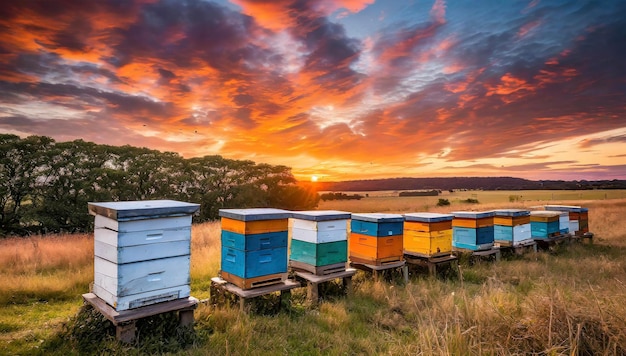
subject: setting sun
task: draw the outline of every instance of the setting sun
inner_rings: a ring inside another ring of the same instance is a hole
[[[318,180],[318,176],[314,175],[311,176],[311,181],[313,182],[317,182]]]

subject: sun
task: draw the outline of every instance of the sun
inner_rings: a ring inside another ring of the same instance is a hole
[[[314,175],[311,176],[311,181],[313,182],[317,182],[318,180],[318,176]]]

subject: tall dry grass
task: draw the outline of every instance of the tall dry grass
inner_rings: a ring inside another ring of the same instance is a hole
[[[196,312],[196,342],[180,353],[201,355],[248,354],[327,354],[520,355],[535,354],[558,355],[626,355],[626,224],[626,199],[577,202],[589,208],[590,228],[598,237],[593,245],[578,244],[561,247],[555,250],[506,259],[499,263],[461,264],[461,280],[452,272],[433,279],[418,271],[413,271],[406,286],[397,275],[389,280],[374,281],[369,274],[359,272],[354,279],[354,294],[348,298],[329,288],[318,308],[310,308],[305,301],[306,287],[293,290],[290,306],[280,312],[256,309],[251,313],[241,313],[234,307],[201,305]],[[93,278],[93,239],[89,234],[0,240],[0,276],[3,281],[0,303],[0,349],[6,346],[13,353],[28,354],[41,344],[38,340],[52,340],[43,353],[80,353],[81,349],[50,333],[81,307],[80,294],[85,292]],[[201,299],[208,298],[210,279],[218,274],[220,253],[220,223],[214,222],[192,226],[191,294]],[[138,353],[156,348],[145,348],[141,345],[117,346],[104,336],[90,342],[112,353]],[[363,206],[359,209],[338,205],[337,210],[413,212],[422,210],[411,206]],[[480,210],[508,207],[530,207],[543,202],[472,204],[471,209]],[[429,211],[448,212],[461,209],[453,207],[431,207]],[[44,328],[52,330],[46,334],[36,331]],[[576,204],[574,200],[553,203]]]
[[[79,293],[79,288],[87,285],[93,278],[93,241],[91,236],[85,234],[75,235],[38,236],[25,238],[11,238],[0,240],[0,277],[3,287],[0,292],[0,305],[10,302],[15,303],[27,303],[30,299],[67,298]]]

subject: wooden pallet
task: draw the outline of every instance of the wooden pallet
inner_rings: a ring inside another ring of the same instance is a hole
[[[373,273],[374,280],[378,280],[380,274],[384,273],[386,271],[399,269],[402,273],[405,283],[408,283],[408,268],[404,260],[399,260],[401,261],[390,262],[380,265],[373,264],[369,264],[366,262],[353,261],[350,263],[351,267],[361,270]]]
[[[288,277],[288,273],[280,273],[267,275],[251,278],[242,278],[233,274],[224,271],[220,271],[220,277],[229,282],[242,289],[251,289],[281,283],[285,281]]]
[[[291,289],[301,287],[300,283],[288,279],[281,282],[251,289],[243,289],[219,277],[214,277],[211,279],[210,298],[210,302],[213,306],[219,304],[220,300],[219,296],[228,293],[237,296],[239,299],[240,310],[243,311],[246,309],[246,301],[252,298],[269,294],[276,292],[280,292],[281,305],[284,304],[284,300],[289,298]]]
[[[440,256],[435,257],[422,255],[423,254],[405,252],[404,257],[405,260],[408,265],[412,265],[426,267],[428,268],[429,274],[431,277],[435,277],[437,272],[437,267],[447,265],[456,270],[458,270],[458,257],[450,253],[446,255]]]
[[[396,264],[402,261],[403,257],[401,256],[396,256],[379,259],[369,258],[364,258],[357,256],[350,256],[349,258],[351,262],[370,265],[379,266],[384,266],[390,264]]]
[[[328,265],[322,266],[315,266],[305,263],[297,261],[290,260],[289,265],[293,271],[300,271],[309,272],[315,275],[322,276],[344,271],[345,271],[347,263],[345,262]]]
[[[116,328],[116,336],[119,341],[129,343],[134,342],[136,329],[135,322],[140,319],[169,312],[178,312],[180,326],[189,326],[194,324],[194,312],[198,303],[198,299],[191,297],[184,298],[121,311],[117,311],[96,295],[92,293],[87,293],[82,295],[84,302],[89,304],[101,313],[106,318],[111,321]]]
[[[319,301],[319,284],[331,281],[340,278],[342,279],[344,289],[347,295],[351,295],[352,291],[352,278],[356,272],[356,269],[350,268],[345,269],[342,271],[324,275],[318,275],[305,271],[296,271],[295,273],[296,277],[307,283],[307,299],[310,305],[315,306]]]

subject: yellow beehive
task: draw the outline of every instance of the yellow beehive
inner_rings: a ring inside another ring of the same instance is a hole
[[[452,238],[453,234],[452,225],[453,215],[448,214],[426,213],[410,213],[405,215],[403,235],[404,253],[431,256],[441,254],[450,253],[452,249]]]
[[[404,238],[403,242],[404,246],[404,251],[411,253],[411,252],[424,255],[432,256],[441,253],[451,252],[452,248],[452,240],[453,232],[451,228],[447,230],[444,230],[425,232],[410,230],[404,230]]]

